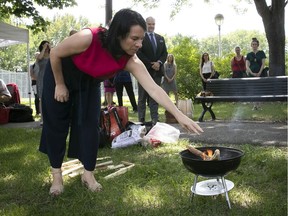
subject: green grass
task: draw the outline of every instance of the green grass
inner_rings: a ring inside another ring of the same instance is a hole
[[[216,116],[216,120],[239,121],[258,121],[281,122],[287,122],[287,113],[288,115],[287,103],[279,102],[273,102],[257,103],[261,106],[260,110],[254,111],[252,109],[255,103],[246,103],[236,102],[234,103],[214,103],[212,108]],[[123,98],[123,105],[129,107],[129,120],[132,121],[137,122],[138,118],[137,114],[133,113],[131,105],[127,96]],[[194,103],[193,108],[193,120],[197,122],[199,117],[202,112],[202,107],[200,103]],[[159,119],[161,122],[165,122],[165,110],[161,107],[159,107]],[[151,120],[150,116],[149,107],[147,107],[146,112],[146,122]],[[211,117],[209,112],[207,112],[204,117],[204,121],[210,121]],[[23,103],[28,105],[29,103],[28,99],[22,99]],[[113,101],[117,102],[117,98],[115,96]],[[36,121],[40,117],[36,116]],[[170,98],[174,101],[174,97]],[[33,110],[35,105],[32,105]]]
[[[267,102],[265,103],[260,103],[260,110],[254,111],[252,109],[254,105],[253,103],[214,103],[212,110],[214,111],[217,120],[232,121],[257,121],[280,122],[287,122],[287,103],[279,102]],[[193,106],[193,120],[197,122],[202,112],[202,105],[196,102]],[[159,119],[161,122],[165,122],[165,111],[161,106],[159,109]],[[133,121],[138,121],[137,114],[133,114],[131,108],[129,108],[130,112],[128,117]],[[146,121],[149,121],[151,119],[150,116],[149,107],[147,107],[146,112]],[[210,121],[211,117],[209,112],[207,112],[204,117],[204,121]],[[131,106],[128,100],[124,101],[124,106]]]
[[[0,215],[17,215],[21,216],[40,215],[144,215],[239,215],[272,215],[287,216],[287,148],[254,146],[248,143],[236,147],[246,153],[238,169],[229,173],[225,178],[234,182],[235,186],[228,194],[233,208],[229,210],[224,196],[213,197],[195,196],[192,204],[189,199],[194,178],[194,174],[188,172],[182,163],[179,153],[187,146],[188,140],[181,139],[177,144],[163,144],[158,148],[145,148],[137,145],[121,149],[114,149],[104,148],[99,151],[98,157],[110,156],[116,166],[123,160],[135,163],[135,167],[126,173],[122,175],[109,180],[103,178],[112,172],[96,170],[95,175],[97,179],[103,186],[103,191],[99,193],[92,193],[88,191],[81,185],[80,175],[73,178],[66,176],[64,180],[65,186],[65,191],[60,197],[52,198],[48,195],[50,185],[49,164],[47,157],[39,152],[38,148],[41,131],[40,129],[30,129],[0,128]],[[231,120],[234,107],[243,106],[243,119],[251,120],[246,116],[253,116],[252,120],[286,121],[287,115],[287,110],[283,104],[263,104],[263,112],[273,111],[273,115],[264,115],[251,110],[253,106],[249,104],[215,104],[215,111],[222,120]],[[201,112],[201,106],[194,104],[196,120]],[[132,121],[136,121],[136,114],[131,114]],[[161,118],[164,119],[163,110],[161,108]],[[231,145],[220,145],[228,147],[235,147]],[[203,145],[191,143],[197,146]],[[200,180],[205,180],[201,176]]]
[[[220,196],[215,199],[208,197],[196,196],[191,204],[189,200],[190,190],[195,175],[185,169],[178,153],[185,148],[187,141],[182,140],[177,144],[165,144],[156,149],[134,146],[127,148],[113,150],[108,148],[100,150],[99,157],[110,156],[115,164],[119,164],[123,160],[135,163],[135,167],[126,173],[113,179],[107,180],[103,178],[111,172],[107,171],[95,171],[95,175],[105,189],[99,193],[92,193],[86,190],[80,183],[80,177],[65,177],[65,193],[57,198],[51,198],[48,194],[50,183],[48,163],[46,156],[37,151],[40,134],[40,130],[18,129],[7,129],[0,130],[1,139],[0,143],[1,147],[0,152],[1,161],[0,172],[0,215],[7,215],[145,215],[209,215],[213,214],[224,215],[287,215],[287,153],[285,148],[268,147],[268,148],[252,146],[248,144],[236,147],[246,152],[238,169],[230,173],[226,178],[234,182],[235,186],[228,194],[233,208],[229,210],[224,196]]]

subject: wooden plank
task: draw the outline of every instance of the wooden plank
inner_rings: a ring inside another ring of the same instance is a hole
[[[131,165],[123,168],[122,168],[117,171],[106,176],[103,178],[106,180],[110,179],[123,174],[125,173],[133,167],[136,165],[134,164]]]

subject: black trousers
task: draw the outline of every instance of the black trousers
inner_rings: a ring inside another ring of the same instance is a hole
[[[66,151],[66,139],[70,130],[68,154],[68,157],[80,159],[85,169],[92,172],[95,168],[99,143],[99,124],[101,100],[100,85],[100,80],[95,79],[90,76],[85,74],[77,69],[69,58],[62,61],[63,72],[66,85],[69,91],[69,101],[63,103],[59,102],[54,99],[55,87],[55,82],[50,63],[50,60],[47,64],[44,76],[43,93],[42,104],[43,102],[43,126],[39,150],[42,152],[47,154],[51,165],[54,168],[60,168],[62,164]]]
[[[35,106],[36,114],[40,114],[40,105],[39,107],[40,103],[39,105],[40,102],[39,97],[37,93],[37,91],[36,89],[36,93],[34,92],[34,88],[37,89],[37,85],[37,81],[36,80],[32,80],[32,87],[34,94],[34,102]]]
[[[149,95],[142,86],[138,82],[138,120],[142,122],[143,121],[145,121],[146,111],[146,103],[148,99],[149,101],[149,105],[151,120],[155,123],[157,122],[159,117],[158,110],[159,105],[158,104],[154,99],[149,96]],[[162,77],[160,76],[154,76],[153,79],[157,85],[161,86],[161,81]]]
[[[118,104],[119,106],[123,106],[123,90],[125,86],[125,88],[127,93],[131,104],[133,108],[133,111],[137,111],[137,106],[135,96],[133,89],[133,87],[132,82],[116,82],[115,85],[116,93],[118,101]]]
[[[203,77],[206,79],[208,79],[211,75],[211,73],[206,73],[202,75],[204,76]],[[206,82],[203,81],[203,78],[202,81],[203,90],[206,91]]]

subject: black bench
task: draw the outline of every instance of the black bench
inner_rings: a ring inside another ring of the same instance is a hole
[[[278,76],[276,77],[264,77],[242,78],[209,79],[207,83],[206,88],[207,93],[209,91],[213,93],[213,96],[203,96],[197,95],[195,100],[201,102],[203,109],[202,113],[198,120],[202,123],[204,115],[208,111],[211,115],[213,121],[216,117],[212,109],[213,102],[257,102],[276,101],[280,101],[287,102],[287,76]]]

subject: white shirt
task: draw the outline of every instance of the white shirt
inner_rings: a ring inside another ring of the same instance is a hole
[[[215,66],[214,65],[212,61],[207,61],[209,62],[204,62],[202,69],[202,74],[212,73],[212,69],[211,66]]]

